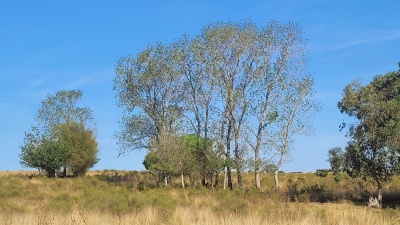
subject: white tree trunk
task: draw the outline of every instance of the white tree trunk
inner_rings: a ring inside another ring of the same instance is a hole
[[[256,169],[255,174],[255,184],[257,189],[260,189],[261,188],[260,181],[260,173],[259,169]]]
[[[181,173],[181,176],[182,188],[185,189],[184,177],[183,170]]]
[[[378,195],[377,197],[379,205],[379,206],[377,207],[382,208],[382,185],[380,184],[378,184]]]
[[[227,169],[225,166],[224,177],[224,191],[226,189],[227,175]]]
[[[279,169],[275,170],[274,174],[274,178],[275,190],[279,190],[279,181],[278,176],[279,170],[277,170]]]

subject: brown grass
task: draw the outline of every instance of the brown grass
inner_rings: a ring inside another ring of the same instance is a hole
[[[223,224],[240,225],[244,224],[249,225],[268,224],[275,225],[317,225],[324,224],[328,225],[332,224],[365,225],[391,225],[400,223],[400,212],[388,212],[380,210],[357,206],[347,203],[334,204],[330,203],[323,204],[309,203],[291,203],[288,205],[284,205],[261,212],[255,212],[247,214],[234,213],[222,214],[217,213],[210,207],[201,208],[191,207],[179,207],[174,210],[169,211],[167,210],[163,211],[154,207],[148,207],[136,212],[121,214],[94,212],[81,209],[75,209],[71,212],[66,214],[37,211],[23,214],[9,212],[5,213],[0,213],[0,220],[5,224],[36,224],[40,225],[47,224],[61,224],[65,225],[69,224],[73,225],[84,224],[119,224],[123,225],[134,224],[173,224],[177,225],[198,224],[206,225]]]
[[[51,179],[22,171],[15,172],[0,172],[0,224],[32,224],[36,225],[49,224],[162,224],[244,224],[248,225],[263,224],[277,224],[312,225],[320,224],[329,225],[340,224],[344,225],[395,224],[400,224],[400,212],[397,208],[397,203],[390,208],[380,209],[374,209],[364,206],[362,202],[345,200],[329,201],[322,203],[312,201],[321,195],[335,198],[336,194],[344,193],[358,196],[357,192],[362,187],[369,190],[372,186],[359,180],[345,180],[338,183],[334,182],[332,176],[322,178],[311,174],[281,174],[282,191],[278,192],[273,192],[272,175],[263,174],[263,191],[261,192],[250,188],[251,184],[252,174],[245,174],[247,190],[237,190],[231,191],[219,189],[209,189],[198,187],[192,187],[185,190],[178,188],[148,188],[141,191],[136,187],[141,182],[155,182],[147,174],[135,173],[127,171],[98,171],[90,172],[88,176],[80,178]],[[397,179],[386,185],[384,198],[398,198],[400,183]],[[297,191],[292,197],[288,195],[288,187],[295,187]]]
[[[27,171],[25,170],[9,171],[1,171],[0,169],[0,176],[12,176],[17,175],[22,176],[27,175],[25,176],[33,175],[37,175],[38,173],[38,171],[36,170]]]

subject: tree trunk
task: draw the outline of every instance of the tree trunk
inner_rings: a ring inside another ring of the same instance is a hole
[[[241,190],[243,187],[242,176],[241,169],[240,156],[238,150],[239,152],[237,145],[235,148],[235,154],[237,174],[238,185]]]
[[[260,181],[260,158],[259,154],[261,142],[261,138],[262,126],[260,123],[258,130],[257,137],[257,142],[254,151],[254,160],[255,165],[254,169],[255,177],[255,185],[257,189],[259,189],[261,188]]]
[[[206,186],[206,180],[205,175],[203,172],[201,175],[201,182],[202,186]]]
[[[227,178],[228,188],[231,190],[233,190],[232,178],[231,171],[231,164],[230,147],[230,130],[228,127],[227,143],[226,141],[227,145],[226,161],[227,174]]]
[[[274,180],[275,190],[279,190],[279,181],[278,177],[279,169],[277,169],[276,171],[275,169],[274,176]]]
[[[231,173],[231,167],[229,166],[227,166],[227,176],[228,188],[231,190],[233,190],[232,178]]]
[[[183,170],[181,173],[181,176],[182,188],[185,189],[184,177]]]
[[[237,170],[237,174],[238,184],[240,189],[243,189],[243,187],[242,174],[240,169]]]
[[[205,161],[204,160],[203,169],[205,173],[206,167],[206,166],[208,163],[207,157],[205,155],[206,150],[207,152],[208,135],[208,126],[209,108],[209,100],[207,100],[206,105],[205,115],[204,132],[203,152]]]
[[[218,187],[219,183],[219,178],[218,174],[219,176],[218,172],[219,171],[215,172],[215,178],[214,187]]]
[[[260,173],[259,168],[256,167],[255,170],[255,184],[257,189],[260,189],[261,188],[260,181]]]
[[[224,191],[226,189],[227,179],[227,169],[225,166],[224,171],[224,187],[223,185]]]
[[[65,165],[63,168],[63,177],[66,177],[67,175],[67,170]]]
[[[46,170],[48,178],[49,177],[50,178],[54,178],[55,176],[56,171],[52,169],[50,170]]]
[[[377,193],[378,191],[377,196],[378,194],[377,198],[379,203],[379,208],[382,208],[382,184],[380,183],[378,183],[378,188]]]
[[[227,170],[228,188],[231,190],[233,190],[232,178],[231,173],[231,139],[233,124],[232,126],[232,121],[228,119],[227,123],[228,127],[227,126],[226,141],[226,159],[225,157]]]
[[[168,179],[166,174],[164,177],[164,181],[166,188],[168,185]]]
[[[199,118],[197,114],[196,115],[197,124],[196,147],[196,154],[197,160],[200,165],[199,167],[200,169],[199,173],[200,173],[201,182],[202,186],[206,186],[206,180],[205,169],[206,165],[204,152],[204,148],[201,148],[200,145],[201,135],[200,137],[201,127],[201,123]]]

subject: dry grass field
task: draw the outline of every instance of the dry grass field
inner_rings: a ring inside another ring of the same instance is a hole
[[[391,225],[400,223],[400,212],[388,212],[376,209],[370,209],[346,203],[329,203],[325,204],[305,203],[299,203],[279,206],[262,212],[244,214],[236,213],[221,214],[216,212],[211,208],[183,207],[178,207],[170,211],[162,211],[154,207],[149,207],[130,213],[119,214],[80,210],[78,209],[68,213],[51,213],[42,211],[25,213],[20,214],[16,213],[0,213],[0,220],[5,224],[72,224],[119,224],[123,225],[138,224],[174,224],[178,225],[197,224],[205,225],[222,224],[241,225],[245,224],[252,225],[266,224],[281,225],[317,225],[324,224],[335,225],[339,224],[358,225]]]
[[[282,183],[280,192],[272,192],[272,176],[263,173],[263,191],[251,190],[251,173],[244,176],[247,186],[246,190],[238,190],[208,189],[201,187],[192,187],[183,190],[176,184],[171,187],[167,188],[158,185],[154,177],[149,174],[137,172],[111,171],[96,171],[89,173],[87,177],[75,178],[61,178],[53,179],[37,176],[35,172],[17,171],[13,172],[0,172],[0,224],[32,224],[36,225],[49,224],[182,224],[244,224],[248,225],[259,224],[302,224],[306,225],[321,224],[347,224],[351,225],[400,224],[400,212],[397,208],[397,190],[399,190],[398,177],[385,187],[384,200],[385,209],[368,208],[364,204],[364,199],[373,189],[368,183],[357,180],[343,180],[335,183],[332,176],[319,177],[314,174],[281,174]]]

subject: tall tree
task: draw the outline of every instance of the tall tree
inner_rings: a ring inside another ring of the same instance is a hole
[[[275,190],[279,189],[279,181],[278,176],[280,167],[290,159],[290,155],[293,144],[297,137],[312,134],[312,124],[310,120],[315,112],[319,110],[319,105],[312,99],[313,95],[313,81],[311,77],[306,77],[299,79],[293,79],[287,84],[283,100],[278,110],[278,113],[276,125],[274,129],[275,133],[271,136],[269,141],[274,149],[272,153],[274,159],[274,163],[277,167],[274,174]]]
[[[215,117],[212,117],[212,112],[215,102],[215,86],[207,70],[208,58],[203,54],[204,46],[204,40],[200,38],[191,39],[185,36],[176,43],[178,44],[180,49],[180,57],[178,60],[181,70],[181,74],[183,74],[183,85],[185,96],[184,100],[187,111],[186,117],[191,129],[189,129],[189,133],[194,132],[196,135],[196,157],[199,164],[199,173],[200,171],[202,185],[205,186],[206,182],[207,164],[207,155],[208,147],[202,139],[207,140],[209,139],[209,133],[211,122]]]
[[[350,124],[349,131],[350,140],[345,150],[344,156],[345,160],[345,170],[350,176],[355,177],[372,178],[375,182],[377,189],[379,205],[382,206],[382,187],[384,183],[390,180],[399,167],[400,135],[400,70],[375,77],[368,85],[362,86],[358,80],[353,81],[351,84],[347,85],[342,96],[342,100],[337,104],[340,111],[357,120],[357,123]],[[347,124],[343,124],[342,129]]]
[[[284,117],[286,111],[278,112],[298,103],[287,98],[293,95],[293,90],[298,90],[303,102],[308,100],[309,94],[303,95],[304,90],[296,89],[295,81],[302,83],[308,80],[305,56],[305,42],[298,24],[290,23],[286,25],[274,22],[260,29],[250,21],[207,24],[201,33],[193,38],[186,36],[170,44],[158,44],[147,48],[134,57],[130,56],[121,58],[116,67],[115,89],[121,106],[125,109],[121,123],[122,131],[117,134],[122,152],[138,148],[150,148],[151,140],[159,140],[158,135],[162,132],[166,132],[173,136],[185,134],[197,134],[196,152],[203,185],[205,184],[205,175],[207,160],[206,145],[201,146],[201,138],[215,141],[214,153],[224,153],[228,188],[233,189],[231,168],[236,169],[239,188],[243,187],[241,174],[244,160],[249,149],[254,150],[256,178],[256,186],[260,188],[260,165],[263,155],[273,140],[270,136],[274,134],[279,125],[278,120],[289,119],[294,117]],[[296,119],[303,119],[297,115],[299,110],[294,113]],[[177,124],[186,124],[177,129]],[[292,137],[286,139],[291,143]],[[312,85],[307,88],[312,91]],[[289,136],[295,134],[290,131]]]
[[[296,90],[293,85],[297,84],[292,81],[303,79],[307,74],[307,60],[305,52],[306,42],[302,35],[302,31],[298,25],[294,23],[283,24],[273,21],[258,32],[256,48],[254,48],[255,60],[253,61],[254,73],[253,79],[256,79],[256,84],[252,91],[255,100],[251,102],[251,107],[250,114],[252,122],[248,130],[247,141],[254,153],[255,186],[260,189],[260,167],[263,161],[261,156],[268,149],[274,148],[275,141],[276,137],[272,138],[277,128],[278,116],[282,117],[286,106],[291,107],[288,95],[294,95],[288,90]],[[279,121],[284,122],[283,117]],[[312,90],[312,86],[308,87]]]
[[[242,188],[242,178],[241,174],[242,166],[242,154],[240,154],[240,147],[242,143],[242,135],[243,127],[246,122],[246,116],[249,110],[251,94],[250,90],[254,82],[252,71],[252,67],[254,42],[256,40],[257,28],[252,22],[234,23],[228,23],[218,23],[209,25],[204,28],[202,35],[205,41],[205,51],[204,53],[209,60],[207,65],[209,73],[212,74],[214,80],[223,105],[221,114],[224,118],[226,126],[224,133],[227,165],[228,187],[232,190],[231,166],[231,154],[233,150],[239,187]]]
[[[177,69],[175,64],[176,50],[173,46],[159,43],[153,46],[149,46],[145,49],[135,56],[122,57],[117,63],[115,70],[116,74],[114,81],[114,89],[119,100],[119,106],[124,108],[123,117],[120,122],[122,130],[116,134],[120,148],[120,154],[136,149],[150,149],[152,141],[160,141],[159,136],[161,133],[172,134],[177,132],[175,126],[182,117],[183,113],[182,100],[183,96],[181,90],[181,75]]]

